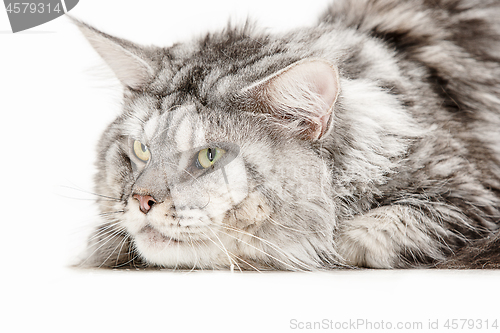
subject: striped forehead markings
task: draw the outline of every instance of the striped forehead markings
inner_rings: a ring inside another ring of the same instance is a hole
[[[177,147],[179,151],[186,151],[192,148],[192,138],[193,132],[192,123],[186,114],[179,125],[175,134],[175,140]]]
[[[200,142],[204,143],[204,135],[202,126],[199,122],[199,118],[194,105],[186,105],[174,109],[165,114],[163,119],[162,119],[164,127],[164,139],[174,143],[178,151],[184,151],[194,148],[192,147]]]

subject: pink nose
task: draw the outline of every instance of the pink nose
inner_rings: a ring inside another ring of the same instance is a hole
[[[138,200],[140,204],[140,210],[145,214],[147,214],[151,208],[156,202],[154,198],[148,195],[145,196],[137,194],[134,194],[133,197],[134,198]]]

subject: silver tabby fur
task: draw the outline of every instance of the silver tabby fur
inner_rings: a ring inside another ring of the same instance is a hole
[[[85,265],[105,267],[145,266],[190,269],[249,269],[312,270],[345,267],[399,268],[420,267],[496,268],[500,265],[498,228],[500,223],[500,3],[495,0],[426,0],[404,1],[370,0],[335,0],[316,26],[272,36],[247,25],[209,34],[203,38],[165,48],[139,46],[76,22],[88,39],[125,85],[123,113],[105,130],[98,148],[96,187],[102,222],[91,238]],[[285,117],[274,114],[271,102],[248,93],[261,82],[280,76],[290,65],[319,60],[332,65],[338,73],[338,90],[330,118],[318,136],[307,118],[309,106],[300,98],[282,103],[288,109]],[[226,141],[240,148],[237,157],[225,167],[232,186],[230,193],[222,191],[222,176],[216,172],[178,187],[183,171],[177,168],[186,152],[195,152],[198,146]],[[130,152],[130,140],[141,140],[151,149],[152,159],[146,166],[136,167]],[[133,193],[153,196],[157,201],[147,214],[142,213]]]

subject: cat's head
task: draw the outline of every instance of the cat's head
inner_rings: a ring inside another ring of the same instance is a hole
[[[279,51],[280,46],[257,36],[251,37],[246,30],[209,36],[191,43],[175,45],[169,48],[145,47],[108,35],[77,21],[83,33],[124,85],[124,100],[123,111],[104,133],[98,148],[96,191],[104,222],[92,238],[91,245],[97,264],[119,266],[136,257],[149,264],[167,267],[190,268],[209,268],[226,267],[299,269],[317,267],[336,260],[332,244],[335,209],[331,191],[329,165],[320,155],[321,142],[330,133],[332,116],[339,91],[339,79],[335,65],[315,57]]]

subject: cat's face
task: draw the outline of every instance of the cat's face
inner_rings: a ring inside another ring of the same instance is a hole
[[[293,269],[310,266],[322,260],[317,253],[333,254],[331,243],[335,208],[329,192],[330,173],[324,160],[313,147],[330,129],[332,108],[339,92],[337,71],[331,64],[315,59],[299,61],[269,75],[252,80],[248,80],[247,67],[235,72],[233,66],[214,68],[207,65],[205,76],[192,70],[196,58],[175,59],[171,56],[162,58],[163,51],[142,49],[119,40],[114,40],[89,27],[81,25],[83,32],[125,85],[124,111],[104,133],[99,147],[98,174],[96,178],[96,192],[113,200],[98,200],[106,226],[95,235],[93,251],[99,253],[101,262],[116,257],[116,263],[121,264],[120,253],[129,252],[147,263],[172,268],[212,268],[236,266],[245,268],[274,267]],[[200,95],[204,91],[211,96],[208,100]],[[189,75],[196,72],[198,83]],[[122,237],[110,242],[105,238]],[[225,77],[223,70],[234,73]]]
[[[121,157],[124,163],[129,166],[126,179],[115,186],[126,188],[121,224],[131,236],[139,253],[151,263],[167,266],[192,266],[196,265],[208,267],[221,261],[228,262],[225,257],[220,260],[221,252],[220,248],[226,246],[217,238],[227,234],[223,222],[229,218],[227,214],[235,209],[248,195],[248,182],[245,167],[239,146],[231,139],[226,126],[218,126],[210,118],[200,115],[195,104],[187,103],[183,105],[168,107],[168,112],[162,113],[148,110],[146,118],[130,117],[124,121],[122,129],[124,137],[123,145],[126,155]],[[131,110],[133,115],[140,114],[137,110]],[[133,108],[141,104],[136,102]]]

